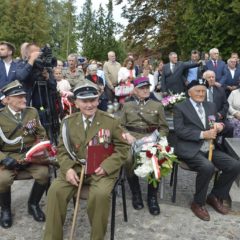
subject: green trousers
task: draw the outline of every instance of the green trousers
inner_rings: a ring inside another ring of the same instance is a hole
[[[25,171],[29,173],[40,185],[44,185],[48,182],[49,178],[49,171],[47,166],[43,166],[34,164],[31,164],[24,169],[19,171]],[[0,193],[3,193],[8,191],[13,183],[16,175],[16,171],[12,170],[2,169],[0,169]]]
[[[91,227],[91,240],[103,240],[106,233],[109,213],[110,207],[111,193],[116,179],[111,177],[106,176],[101,178],[96,181],[93,177],[89,177],[87,181],[90,186],[89,189],[89,193],[87,205],[87,211]],[[65,220],[68,202],[73,198],[77,191],[77,188],[66,181],[63,175],[61,175],[52,183],[48,192],[47,201],[46,222],[46,226],[44,234],[44,240],[63,240],[63,227]]]

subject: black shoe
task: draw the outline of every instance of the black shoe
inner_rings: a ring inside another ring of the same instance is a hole
[[[47,185],[41,185],[39,184],[35,181],[32,188],[28,202],[28,213],[33,216],[34,219],[39,222],[44,222],[45,220],[45,215],[41,209],[39,205],[39,203],[43,194],[46,189]]]
[[[1,226],[4,228],[10,228],[12,225],[12,219],[11,210],[9,209],[2,209],[1,212]]]
[[[157,198],[156,196],[149,196],[148,199],[148,206],[150,214],[155,215],[159,215],[160,213],[160,208],[158,203]]]
[[[34,219],[36,220],[34,221],[43,222],[45,221],[45,215],[38,204],[37,205],[29,204],[28,205],[28,213],[33,216]]]
[[[134,209],[139,210],[143,208],[144,206],[141,194],[140,192],[138,193],[133,194],[132,199],[132,204]]]

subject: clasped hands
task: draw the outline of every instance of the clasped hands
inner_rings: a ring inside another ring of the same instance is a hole
[[[66,173],[66,181],[77,187],[78,187],[78,184],[80,180],[79,181],[79,177],[76,172],[73,168],[70,168]],[[107,174],[103,168],[102,167],[98,167],[95,171],[95,174],[98,176],[106,176]]]
[[[223,129],[223,124],[219,123],[214,123],[214,124],[213,128],[209,130],[203,131],[203,138],[208,140],[213,139],[215,139],[218,133],[220,133]]]

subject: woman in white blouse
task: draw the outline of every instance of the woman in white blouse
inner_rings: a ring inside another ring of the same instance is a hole
[[[121,67],[118,73],[118,81],[119,85],[124,85],[129,86],[133,81],[136,77],[136,75],[134,67],[134,63],[133,59],[129,58],[127,58],[124,60],[123,67]],[[119,101],[120,103],[124,103],[125,99],[127,96],[126,94],[125,96],[121,96],[119,97]]]
[[[240,88],[237,89],[232,91],[228,98],[229,108],[228,112],[228,116],[227,117],[229,122],[234,129],[233,136],[234,137],[240,137]]]

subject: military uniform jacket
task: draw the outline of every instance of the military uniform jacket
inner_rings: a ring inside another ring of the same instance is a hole
[[[63,122],[67,121],[67,128],[69,139],[72,149],[76,154],[78,159],[86,159],[87,147],[90,143],[94,144],[95,139],[97,142],[99,139],[99,132],[103,133],[103,137],[104,141],[98,144],[109,144],[113,143],[114,147],[114,152],[111,156],[107,158],[102,162],[101,167],[105,170],[108,175],[112,175],[114,177],[118,175],[118,171],[126,159],[129,151],[129,146],[126,141],[123,137],[123,130],[120,126],[118,121],[113,117],[107,113],[97,110],[94,118],[90,128],[86,137],[85,138],[85,133],[84,124],[82,118],[82,114],[79,112],[73,114],[64,119]],[[67,171],[71,168],[77,170],[79,166],[78,162],[71,159],[70,155],[64,145],[62,131],[61,132],[60,139],[58,147],[58,153],[57,158],[60,166],[61,172],[65,175]],[[101,178],[98,176],[92,175],[96,178]],[[61,125],[61,130],[63,127]]]
[[[126,131],[131,133],[131,135],[132,135],[138,139],[143,137],[147,134],[143,134],[136,132],[132,131],[128,131],[127,129],[128,125],[130,127],[143,128],[141,129],[147,128],[152,126],[157,128],[159,131],[161,136],[165,136],[168,135],[169,130],[168,125],[166,121],[163,107],[161,103],[150,99],[141,102],[136,99],[135,100],[128,102],[125,103],[122,110],[121,123],[121,124],[126,130]]]
[[[21,115],[21,119],[19,122],[10,111],[7,106],[0,110],[0,126],[3,133],[7,139],[11,140],[15,139],[20,136],[22,137],[22,140],[15,144],[7,144],[0,136],[0,160],[4,159],[7,155],[17,160],[22,160],[25,156],[26,151],[31,147],[32,147],[37,140],[43,139],[47,136],[45,130],[40,122],[38,113],[36,109],[31,107],[28,107],[22,111]]]
[[[73,89],[78,83],[83,82],[85,78],[84,75],[83,71],[82,70],[77,68],[75,72],[73,74],[68,68],[64,68],[62,72],[64,79],[67,79]]]

